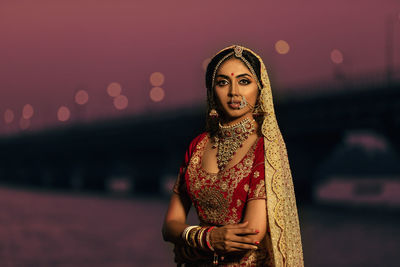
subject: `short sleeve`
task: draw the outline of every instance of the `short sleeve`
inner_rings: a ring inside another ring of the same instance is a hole
[[[190,160],[192,154],[196,147],[198,143],[206,133],[204,133],[197,136],[197,137],[192,140],[189,146],[186,151],[184,159],[179,169],[179,172],[175,183],[173,188],[173,192],[174,192],[181,195],[183,194],[187,194],[186,189],[185,180],[185,176],[186,170]]]
[[[264,157],[263,140],[260,140],[255,151],[255,158],[254,163],[250,177],[248,195],[247,201],[255,199],[266,199],[265,176],[265,166]]]
[[[248,194],[248,201],[254,199],[266,199],[265,179],[265,174],[264,163],[260,163],[262,164],[259,164],[254,168],[252,173],[250,177],[249,189]]]

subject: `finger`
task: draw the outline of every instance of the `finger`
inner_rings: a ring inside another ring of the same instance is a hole
[[[258,229],[250,228],[236,228],[231,230],[235,235],[255,235],[259,233],[259,230]]]
[[[232,236],[230,240],[236,242],[241,243],[254,245],[258,245],[260,243],[257,241],[253,239],[255,238],[251,238],[248,236],[239,236],[237,235],[235,236],[236,235]]]
[[[231,241],[230,243],[230,247],[233,248],[241,250],[255,250],[259,248],[256,245],[252,244],[248,244],[239,242]]]
[[[233,252],[238,253],[242,253],[246,252],[250,250],[256,250],[253,248],[245,248],[231,247],[230,249],[225,251],[225,253],[231,253]]]

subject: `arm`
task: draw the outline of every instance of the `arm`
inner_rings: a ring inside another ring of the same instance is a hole
[[[171,197],[169,205],[165,218],[162,230],[163,237],[165,241],[171,242],[175,244],[183,244],[183,239],[182,241],[181,235],[184,229],[188,226],[186,223],[186,218],[190,208],[191,203],[183,198],[178,194],[174,192]]]
[[[248,221],[249,222],[248,226],[249,228],[258,229],[259,231],[257,234],[248,236],[254,241],[252,242],[260,242],[264,237],[266,233],[267,227],[266,203],[266,199],[255,199],[247,201],[247,206],[244,217],[244,221]]]

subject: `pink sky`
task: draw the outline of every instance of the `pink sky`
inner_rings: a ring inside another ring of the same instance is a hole
[[[0,133],[11,133],[20,131],[19,122],[24,104],[32,104],[35,114],[29,119],[30,129],[40,129],[44,127],[71,123],[78,117],[88,120],[129,115],[189,106],[202,103],[205,98],[203,61],[225,46],[232,44],[241,44],[259,52],[270,71],[273,89],[285,94],[285,88],[322,80],[329,81],[333,79],[334,64],[330,58],[331,51],[338,48],[343,54],[344,60],[340,67],[348,75],[385,71],[385,19],[390,16],[394,21],[394,64],[400,67],[400,2],[396,0],[339,0],[333,1],[307,0],[263,1],[259,0],[241,1],[236,0],[224,1],[190,1],[186,0],[174,1],[82,0],[60,1],[15,1],[1,0],[0,5]],[[149,93],[152,87],[149,78],[152,72],[162,72],[166,79],[162,86],[166,97],[160,102],[155,103],[150,100]],[[127,96],[129,103],[125,110],[115,110],[112,99],[107,93],[106,88],[113,81],[122,85],[122,94]],[[89,102],[82,107],[74,103],[74,93],[81,88],[89,93]],[[63,105],[71,110],[71,119],[63,123],[57,120],[57,109]],[[289,52],[283,55],[276,53],[274,46],[278,40],[285,40],[290,46]],[[14,120],[8,124],[4,121],[4,111],[10,108],[14,113]]]

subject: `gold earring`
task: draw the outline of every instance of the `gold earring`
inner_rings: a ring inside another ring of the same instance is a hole
[[[211,109],[209,113],[209,116],[213,118],[217,118],[219,116],[218,112],[214,109]]]

